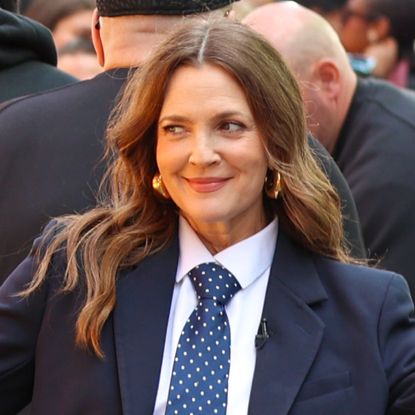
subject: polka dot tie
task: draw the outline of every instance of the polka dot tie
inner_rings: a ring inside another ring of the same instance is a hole
[[[166,415],[226,414],[229,369],[230,365],[230,354],[231,336],[229,324],[225,309],[225,305],[241,287],[237,280],[230,272],[220,265],[215,263],[204,263],[193,268],[188,274],[193,284],[197,294],[198,304],[185,324],[178,343],[171,380],[167,405]]]

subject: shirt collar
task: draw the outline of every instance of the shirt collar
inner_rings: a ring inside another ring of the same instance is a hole
[[[226,268],[236,277],[242,288],[246,287],[252,283],[270,267],[273,259],[276,244],[278,228],[278,222],[276,218],[267,226],[257,233],[229,247],[215,255],[211,254],[185,219],[180,216],[179,225],[179,234],[180,254],[176,277],[177,284],[186,276],[189,271],[197,265],[204,262],[215,262],[219,263]]]

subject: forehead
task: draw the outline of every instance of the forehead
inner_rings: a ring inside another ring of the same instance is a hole
[[[172,74],[168,83],[167,89],[171,88],[172,84],[176,84],[186,79],[192,82],[202,83],[221,82],[228,83],[229,85],[236,84],[240,88],[241,88],[240,84],[236,80],[235,76],[216,63],[205,62],[207,63],[186,64],[179,66]]]
[[[244,108],[248,106],[244,90],[234,76],[224,69],[216,65],[210,64],[203,64],[197,66],[189,65],[183,66],[177,69],[172,75],[167,87],[163,103],[162,111],[167,109],[177,109],[185,107],[193,108],[196,111],[204,106],[211,105],[238,105]]]

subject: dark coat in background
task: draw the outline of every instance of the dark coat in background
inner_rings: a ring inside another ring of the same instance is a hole
[[[333,156],[349,184],[357,207],[362,227],[365,244],[368,250],[368,256],[380,259],[380,267],[402,274],[408,281],[413,297],[415,297],[415,92],[397,88],[386,82],[373,79],[360,80]]]
[[[27,254],[34,239],[51,217],[74,212],[80,212],[95,205],[95,195],[105,167],[102,161],[105,129],[109,114],[128,75],[128,69],[118,69],[103,73],[90,80],[81,82],[49,92],[25,98],[6,106],[0,113],[0,190],[0,284]],[[309,139],[323,167],[340,193],[344,208],[346,232],[357,256],[363,256],[364,252],[356,210],[350,191],[342,175],[331,157],[315,139]]]
[[[80,212],[96,205],[95,195],[103,173],[103,137],[110,110],[113,106],[116,96],[127,76],[127,70],[117,70],[100,74],[91,80],[80,82],[45,93],[30,96],[12,103],[0,111],[0,213],[0,284],[27,254],[35,237],[40,233],[42,227],[52,217],[75,212]]]
[[[415,319],[407,285],[401,277],[393,273],[357,266],[346,265],[308,252],[294,243],[280,230],[267,288],[262,316],[267,319],[270,336],[256,354],[256,363],[249,403],[249,415],[415,415]],[[121,272],[117,281],[116,305],[103,328],[102,345],[105,358],[100,360],[92,353],[74,346],[74,324],[85,293],[80,289],[68,294],[59,291],[65,266],[65,252],[58,253],[46,281],[30,298],[22,299],[15,295],[31,280],[36,261],[29,256],[13,273],[0,288],[0,406],[2,415],[13,415],[32,398],[31,415],[61,414],[70,415],[152,415],[157,393],[165,339],[179,253],[177,236],[167,248],[145,259],[136,266]]]
[[[57,55],[52,36],[49,30],[38,22],[17,14],[9,12],[0,8],[0,103],[18,97],[62,86],[77,81],[74,77],[56,68],[57,60]]]

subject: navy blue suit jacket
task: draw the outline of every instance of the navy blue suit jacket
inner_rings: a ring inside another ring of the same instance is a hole
[[[342,264],[308,252],[297,246],[280,230],[262,314],[267,318],[271,336],[262,348],[258,350],[249,408],[250,415],[415,415],[415,322],[412,313],[413,307],[405,281],[399,276],[389,272]],[[120,273],[117,285],[117,303],[103,330],[102,341],[105,357],[102,361],[91,353],[74,347],[74,323],[82,298],[79,292],[67,294],[58,293],[64,262],[57,257],[46,283],[33,295],[26,300],[14,296],[31,278],[34,264],[30,256],[17,268],[0,289],[0,406],[2,415],[13,414],[32,398],[32,414],[89,415],[152,415],[157,391],[167,324],[179,252],[178,241],[174,240],[166,249],[149,257],[132,269]]]

